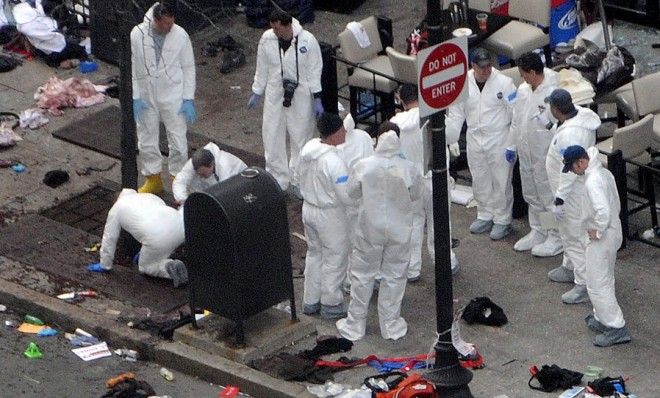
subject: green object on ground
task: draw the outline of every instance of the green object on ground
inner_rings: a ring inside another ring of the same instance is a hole
[[[34,359],[38,359],[42,358],[43,355],[38,346],[34,342],[30,342],[25,351],[24,354],[27,358]]]
[[[25,315],[25,317],[24,319],[26,323],[37,325],[44,325],[44,322],[38,318],[34,316],[30,315]]]

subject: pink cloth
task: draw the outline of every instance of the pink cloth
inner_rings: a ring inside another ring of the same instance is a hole
[[[37,102],[38,107],[46,109],[54,116],[59,116],[63,114],[61,108],[70,107],[86,107],[105,102],[105,86],[98,86],[93,84],[87,79],[75,77],[69,78],[65,80],[61,80],[55,76],[51,76],[45,85],[39,87],[34,97]]]

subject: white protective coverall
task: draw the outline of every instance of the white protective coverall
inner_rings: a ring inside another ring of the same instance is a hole
[[[185,241],[183,207],[178,210],[168,206],[165,202],[156,195],[145,193],[138,193],[132,189],[123,189],[115,203],[109,211],[104,229],[100,253],[100,262],[104,269],[112,269],[117,242],[121,230],[124,229],[142,244],[138,265],[140,273],[161,278],[170,278],[166,270],[166,265],[174,260],[168,258],[174,250]]]
[[[14,24],[13,19],[13,15],[12,8],[13,8],[9,3],[4,1],[5,0],[0,0],[0,28],[7,25],[12,25]],[[9,22],[12,21],[12,23]]]
[[[354,120],[350,112],[344,119],[344,127],[346,131],[345,143],[337,146],[340,150],[346,165],[349,172],[358,161],[374,154],[374,142],[370,135],[365,131],[360,129],[356,129]],[[351,253],[355,243],[355,232],[357,224],[357,220],[359,204],[359,200],[346,207],[348,226],[349,240],[350,244],[347,271],[347,278],[352,258]]]
[[[447,134],[454,136],[460,134],[463,122],[467,122],[467,130],[466,141],[468,162],[473,182],[472,187],[477,206],[477,218],[486,221],[492,220],[495,224],[510,225],[512,218],[513,192],[511,183],[512,165],[506,161],[504,155],[509,137],[509,129],[511,121],[511,104],[509,100],[516,91],[512,79],[493,69],[481,92],[477,85],[473,70],[468,71],[469,96],[466,101],[449,107],[446,122]]]
[[[188,152],[186,134],[186,117],[179,111],[184,99],[194,100],[196,85],[196,71],[192,45],[189,36],[183,28],[175,23],[165,37],[159,62],[156,57],[156,44],[151,24],[153,17],[153,8],[159,3],[155,3],[146,13],[143,22],[133,28],[130,34],[132,55],[132,81],[133,99],[141,99],[148,108],[142,110],[139,120],[136,120],[138,146],[141,162],[141,173],[146,176],[160,174],[162,167],[162,157],[159,145],[159,121],[163,122],[167,135],[169,152],[168,159],[168,167],[170,175],[174,176],[182,169],[188,158]]]
[[[514,111],[511,129],[511,140],[509,146],[514,148],[517,152],[520,164],[521,183],[524,199],[529,204],[528,215],[530,228],[541,238],[540,243],[548,238],[556,244],[561,245],[558,231],[554,230],[547,231],[540,228],[539,213],[552,210],[554,196],[549,183],[546,168],[546,159],[554,131],[547,128],[543,122],[544,117],[538,117],[542,112],[552,123],[556,122],[550,111],[550,105],[544,102],[551,92],[558,87],[558,80],[557,73],[545,67],[543,80],[534,91],[528,83],[523,82],[519,87],[514,105]]]
[[[296,181],[290,181],[291,176],[294,176],[301,148],[312,136],[315,130],[315,120],[313,108],[313,93],[322,92],[321,82],[322,60],[319,44],[313,34],[303,29],[299,22],[292,18],[293,40],[285,53],[281,51],[278,40],[272,29],[265,31],[260,39],[257,51],[257,62],[252,89],[253,93],[264,96],[264,105],[262,125],[262,133],[266,170],[272,174],[283,190],[287,189],[290,182],[296,186]],[[290,107],[283,107],[283,78],[299,82]],[[287,130],[289,135],[290,162],[287,162],[286,145]]]
[[[37,49],[42,51],[46,54],[50,54],[53,52],[60,52],[66,47],[66,41],[64,35],[58,31],[57,21],[45,15],[40,1],[37,1],[34,8],[27,3],[19,3],[13,7],[13,15],[16,22],[17,30],[28,38],[29,42]]]
[[[583,225],[582,230],[584,234],[590,229],[595,229],[600,236],[598,240],[591,240],[583,235],[582,239],[586,241],[586,280],[588,295],[593,306],[595,319],[607,327],[616,328],[622,328],[625,324],[622,312],[616,299],[614,270],[617,251],[622,243],[622,231],[619,217],[620,203],[617,188],[613,175],[603,167],[599,159],[597,148],[592,147],[586,150],[590,158],[589,165],[585,173],[585,190],[587,195],[583,196]]]
[[[420,276],[422,264],[422,250],[425,222],[427,226],[427,248],[432,261],[435,255],[434,244],[433,210],[432,187],[432,175],[430,171],[425,174],[423,132],[420,126],[419,107],[415,107],[398,113],[389,120],[396,124],[401,130],[400,137],[402,154],[415,165],[423,179],[422,197],[413,203],[413,226],[410,247],[411,256],[407,273],[407,278],[415,278]],[[446,145],[456,143],[460,134],[460,129],[446,129]],[[452,248],[451,253],[452,264],[458,264],[455,254]],[[447,168],[449,164],[449,153],[447,149]]]
[[[339,149],[334,146],[323,143],[317,137],[304,144],[300,157],[300,166],[296,172],[300,190],[304,198],[302,210],[302,217],[308,246],[305,263],[305,275],[303,301],[305,305],[314,306],[320,303],[322,307],[343,305],[343,296],[341,285],[345,277],[349,247],[348,228],[345,206],[353,203],[346,193],[346,184],[348,177],[348,171]]]
[[[175,199],[182,202],[186,200],[190,193],[195,192],[202,191],[209,187],[225,180],[243,171],[247,166],[244,162],[234,155],[220,149],[216,144],[211,142],[203,147],[208,150],[214,155],[215,165],[214,175],[205,179],[198,175],[193,167],[192,160],[188,160],[181,171],[177,175],[172,184],[172,191]]]
[[[580,217],[582,213],[582,201],[585,194],[583,180],[573,173],[562,173],[563,165],[563,152],[568,146],[578,145],[584,148],[589,148],[595,145],[596,130],[601,124],[599,116],[590,109],[577,106],[577,115],[567,120],[557,128],[549,148],[546,159],[546,170],[550,186],[555,197],[564,200],[565,217],[560,222],[559,233],[562,240],[564,251],[562,266],[574,271],[575,283],[579,285],[585,285],[585,249]]]
[[[412,230],[413,202],[420,198],[421,184],[421,176],[413,163],[401,156],[400,141],[395,132],[391,131],[379,136],[374,155],[360,161],[354,167],[349,178],[349,195],[354,198],[364,198],[359,210],[353,261],[350,274],[351,284],[351,298],[347,317],[336,322],[337,328],[342,336],[353,341],[361,339],[365,334],[368,308],[377,274],[381,276],[378,298],[378,310],[381,335],[386,339],[396,340],[407,334],[407,323],[400,315],[400,308],[406,285],[406,275],[410,254],[410,238]]]

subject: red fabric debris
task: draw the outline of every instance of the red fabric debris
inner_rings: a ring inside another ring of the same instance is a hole
[[[38,107],[46,109],[54,116],[59,116],[63,114],[62,108],[71,107],[86,107],[105,102],[105,86],[99,86],[92,84],[89,80],[82,78],[74,77],[62,80],[53,75],[45,85],[39,87],[34,97],[37,102]]]

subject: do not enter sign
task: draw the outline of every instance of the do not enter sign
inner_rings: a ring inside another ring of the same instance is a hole
[[[423,50],[418,53],[417,67],[418,71],[418,87],[420,100],[420,117],[426,117],[446,108],[454,102],[464,100],[468,93],[468,86],[466,82],[468,69],[467,46],[467,37],[459,37]]]

